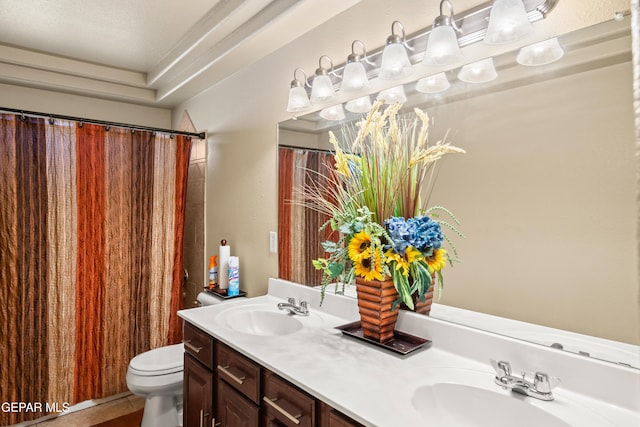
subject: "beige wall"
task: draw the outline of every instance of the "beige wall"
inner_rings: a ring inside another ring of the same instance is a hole
[[[277,254],[269,253],[269,231],[277,231],[277,210],[276,123],[268,128],[248,129],[244,131],[225,134],[216,134],[209,138],[207,148],[206,219],[206,256],[217,254],[221,239],[226,239],[231,247],[231,254],[240,257],[241,289],[247,291],[250,297],[266,293],[268,277],[277,277]]]
[[[143,106],[82,96],[16,86],[0,84],[0,107],[19,109],[43,113],[48,113],[107,121],[161,128],[171,129],[171,109]]]
[[[431,204],[450,207],[461,220],[466,239],[454,239],[463,263],[445,270],[445,289],[441,303],[581,333],[633,343],[640,343],[638,296],[638,256],[636,249],[635,165],[633,147],[634,136],[631,86],[632,82],[631,63],[626,63],[485,96],[426,110],[435,118],[434,139],[450,127],[453,142],[468,150],[465,155],[446,158],[441,167]]]

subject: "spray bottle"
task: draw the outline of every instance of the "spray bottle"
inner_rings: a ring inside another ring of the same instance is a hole
[[[208,287],[211,291],[212,290],[218,285],[218,275],[217,256],[215,255],[210,257],[209,270],[209,276]]]

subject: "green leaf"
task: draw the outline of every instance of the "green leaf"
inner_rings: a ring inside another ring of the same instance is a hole
[[[325,241],[321,243],[321,245],[325,251],[325,252],[329,253],[333,253],[334,252],[338,249],[336,242],[330,241]]]
[[[329,262],[328,268],[331,278],[335,278],[339,276],[344,270],[344,263]]]
[[[316,270],[323,270],[327,261],[324,259],[315,259],[317,260],[312,260],[312,264]]]

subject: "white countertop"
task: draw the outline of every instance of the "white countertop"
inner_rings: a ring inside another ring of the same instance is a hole
[[[535,406],[558,409],[560,415],[576,402],[588,412],[594,427],[640,425],[640,404],[635,401],[640,395],[640,375],[634,370],[555,351],[538,346],[405,312],[401,313],[397,329],[432,340],[432,344],[406,356],[399,355],[341,334],[335,327],[358,319],[356,300],[327,293],[323,307],[318,307],[319,293],[313,289],[271,279],[269,289],[269,295],[227,302],[223,304],[180,311],[180,317],[340,411],[368,426],[424,426],[426,418],[416,407],[431,405],[435,402],[414,402],[416,389],[432,381],[437,372],[466,372],[478,378],[489,390],[509,396],[510,392],[502,390],[493,383],[494,374],[489,362],[489,357],[509,360],[516,371],[520,369],[535,370],[548,369],[549,373],[561,377],[564,383],[553,392],[557,399],[552,402],[531,402]],[[221,321],[221,313],[244,305],[263,304],[275,307],[287,296],[297,296],[310,301],[311,317],[299,319],[311,326],[292,334],[281,336],[258,336],[235,331]],[[587,369],[597,377],[603,375],[618,385],[619,394],[593,386],[576,369]],[[497,425],[488,420],[486,425]]]

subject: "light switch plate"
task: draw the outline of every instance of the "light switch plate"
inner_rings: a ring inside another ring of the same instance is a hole
[[[277,253],[277,248],[278,244],[277,239],[277,232],[273,231],[272,230],[269,234],[269,247],[270,253]]]

